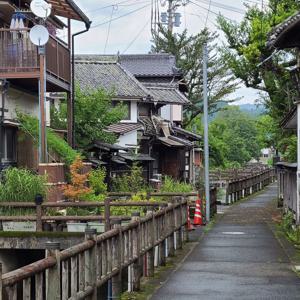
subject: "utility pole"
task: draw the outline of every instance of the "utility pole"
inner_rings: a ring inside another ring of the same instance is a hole
[[[209,222],[210,220],[210,193],[209,172],[209,150],[208,129],[208,100],[207,79],[207,65],[208,57],[207,44],[206,41],[203,47],[203,92],[204,120],[204,152],[205,174],[205,188],[206,210],[206,221]]]
[[[168,12],[167,10],[168,14],[168,31],[171,33],[173,33],[173,27],[174,11],[175,7],[173,5],[173,1],[175,0],[168,0]]]

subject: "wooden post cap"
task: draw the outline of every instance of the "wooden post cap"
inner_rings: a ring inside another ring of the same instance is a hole
[[[98,231],[94,228],[89,228],[89,227],[85,229],[85,234],[88,235],[95,235],[97,232]]]
[[[45,243],[45,248],[48,250],[59,250],[60,248],[60,243],[58,242],[49,242],[51,241]]]

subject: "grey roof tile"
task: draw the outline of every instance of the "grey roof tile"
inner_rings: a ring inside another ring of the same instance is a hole
[[[300,21],[300,12],[297,12],[285,20],[281,23],[276,26],[275,27],[269,34],[268,36],[267,45],[270,49],[272,47],[276,47],[279,45],[277,45],[279,41],[287,30],[288,30],[299,23]],[[294,48],[296,46],[295,44]]]
[[[110,92],[115,93],[117,97],[131,97],[145,99],[149,96],[149,93],[145,87],[140,83],[128,72],[121,66],[118,63],[106,61],[104,62],[88,60],[76,60],[75,63],[75,77],[80,86],[82,90],[91,89],[97,89],[102,88]]]
[[[118,124],[113,124],[108,126],[107,129],[107,131],[117,134],[125,134],[135,130],[142,129],[142,125],[138,123],[116,123]]]
[[[147,83],[149,84],[144,84],[145,86],[150,92],[153,97],[154,101],[162,103],[180,104],[183,105],[189,104],[190,102],[183,93],[180,92],[177,85],[169,84],[158,84],[160,83],[151,84]]]
[[[180,70],[176,67],[176,63],[175,56],[168,54],[137,54],[133,55],[120,55],[119,60],[120,64],[135,76],[138,77],[153,77],[157,76],[162,77],[176,76],[181,75]]]

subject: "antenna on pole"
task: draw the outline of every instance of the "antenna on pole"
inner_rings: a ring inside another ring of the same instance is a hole
[[[40,67],[39,90],[39,162],[43,163],[47,161],[47,153],[46,130],[46,122],[45,118],[46,114],[45,110],[46,90],[46,67],[45,46],[49,39],[49,33],[46,27],[42,25],[35,25],[30,31],[30,39],[32,43],[38,47],[38,51],[40,58]],[[51,5],[43,0],[33,0],[30,5],[31,10],[36,17],[46,20],[51,14]]]

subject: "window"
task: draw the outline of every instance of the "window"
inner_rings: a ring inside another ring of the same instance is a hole
[[[2,148],[3,154],[3,161],[10,162],[15,162],[16,160],[16,130],[15,128],[7,127],[4,129],[3,135],[4,133],[3,139],[4,143],[3,144],[3,150]]]
[[[113,107],[117,106],[119,103],[123,103],[121,104],[126,107],[127,112],[124,118],[122,119],[125,120],[131,120],[131,102],[129,101],[112,101],[112,103]]]

